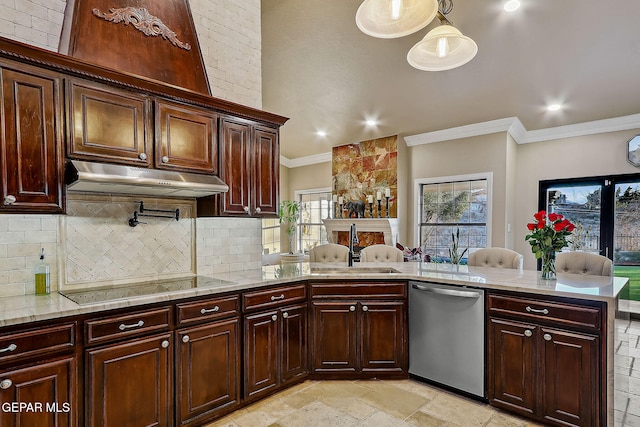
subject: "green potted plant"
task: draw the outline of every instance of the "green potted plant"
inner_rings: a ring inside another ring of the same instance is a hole
[[[453,232],[451,233],[452,241],[452,245],[449,249],[449,255],[451,264],[459,265],[462,259],[467,251],[467,247],[459,255],[459,243],[460,231],[457,227],[455,235]]]
[[[285,224],[289,242],[289,255],[293,255],[295,233],[297,224],[300,214],[300,205],[298,201],[284,200],[280,203],[279,210],[279,224]]]

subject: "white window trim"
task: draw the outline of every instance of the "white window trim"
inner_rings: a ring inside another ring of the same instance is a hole
[[[487,247],[491,247],[492,214],[493,176],[493,172],[487,172],[485,173],[480,173],[428,178],[418,178],[414,180],[414,219],[415,223],[414,230],[414,247],[420,246],[420,221],[421,215],[420,190],[420,186],[424,184],[434,184],[447,182],[468,181],[486,179],[487,183]]]

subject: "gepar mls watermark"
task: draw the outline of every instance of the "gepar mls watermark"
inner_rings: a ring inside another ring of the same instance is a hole
[[[69,402],[23,402],[3,402],[0,406],[0,410],[5,413],[44,413],[42,412],[51,413],[69,413],[71,410],[71,406]]]

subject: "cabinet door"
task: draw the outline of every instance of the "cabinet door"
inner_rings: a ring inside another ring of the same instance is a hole
[[[87,426],[107,426],[111,427],[134,426],[168,426],[172,424],[170,409],[172,405],[172,390],[171,377],[172,373],[171,334],[169,333],[148,338],[140,338],[127,342],[86,351],[86,412]]]
[[[210,111],[191,106],[171,103],[163,101],[156,101],[156,155],[155,164],[158,169],[164,169],[196,172],[210,174],[217,174],[217,115]]]
[[[294,380],[307,374],[307,309],[306,305],[298,305],[300,306],[288,307],[280,310],[282,326],[281,327],[280,341],[281,363],[280,361],[282,383],[286,383]]]
[[[312,331],[312,348],[311,352],[312,362],[313,373],[354,373],[358,371],[357,336],[357,321],[356,302],[312,302],[312,309],[313,322]]]
[[[150,104],[147,97],[131,92],[123,91],[93,83],[70,80],[67,85],[67,103],[69,136],[67,146],[67,156],[71,158],[133,165],[147,167],[151,164],[153,138],[150,127]]]
[[[178,342],[176,381],[176,391],[177,395],[176,414],[177,425],[186,425],[203,415],[210,417],[218,410],[232,406],[238,403],[240,399],[240,361],[239,318],[221,321],[197,327],[190,328],[177,332]]]
[[[9,371],[0,372],[0,404],[4,407],[13,403],[23,403],[31,406],[32,410],[28,407],[20,411],[4,410],[0,411],[0,425],[8,427],[12,426],[47,427],[62,427],[75,426],[77,413],[76,386],[76,365],[75,358],[71,357],[42,363],[35,366],[13,369]]]
[[[489,321],[488,354],[488,365],[487,376],[489,401],[492,405],[529,416],[537,413],[536,407],[538,384],[536,372],[536,341],[537,327],[529,324],[490,317]]]
[[[252,168],[253,174],[252,190],[253,192],[252,197],[254,201],[254,210],[251,215],[270,215],[274,216],[278,214],[279,204],[279,174],[280,170],[279,155],[279,147],[278,134],[276,130],[262,127],[256,127],[254,132],[253,141],[253,164]]]
[[[270,391],[278,386],[278,311],[277,310],[244,316],[244,397],[247,398]]]
[[[246,215],[251,214],[250,209],[250,168],[249,164],[250,156],[250,133],[251,129],[250,125],[231,121],[225,118],[221,123],[221,133],[222,137],[221,146],[221,172],[224,181],[229,187],[229,192],[220,195],[221,199],[221,214],[226,215]]]
[[[2,84],[2,102],[0,116],[2,124],[0,156],[2,175],[2,201],[0,201],[0,211],[41,212],[63,212],[64,208],[62,158],[62,133],[59,80],[57,76],[24,72],[3,68],[1,72]]]
[[[359,303],[360,317],[360,342],[362,363],[361,368],[363,373],[371,372],[400,373],[405,372],[407,368],[407,333],[405,317],[405,303],[402,301],[372,302]]]
[[[541,370],[543,402],[543,416],[545,420],[564,425],[589,426],[599,424],[599,411],[598,398],[600,391],[598,369],[599,338],[595,336],[546,328],[541,328],[542,344]]]

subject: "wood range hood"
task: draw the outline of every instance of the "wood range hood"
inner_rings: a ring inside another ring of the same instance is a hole
[[[59,49],[61,53],[101,66],[145,77],[207,95],[211,93],[188,0],[68,0]]]

